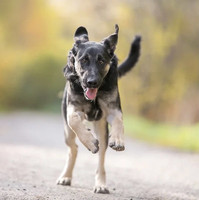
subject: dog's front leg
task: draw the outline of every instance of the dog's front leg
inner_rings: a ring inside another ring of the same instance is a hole
[[[122,111],[118,109],[112,109],[110,110],[108,115],[107,120],[111,126],[111,129],[109,141],[109,146],[115,150],[118,151],[123,151],[125,149],[124,144],[124,129],[123,124]]]
[[[99,151],[98,166],[96,171],[95,182],[94,192],[97,193],[109,193],[109,191],[106,186],[106,174],[104,166],[105,156],[106,151],[108,142],[108,125],[105,119],[103,118],[98,121],[95,121],[94,124],[94,130],[99,141]]]
[[[67,109],[67,119],[69,127],[74,131],[79,139],[87,148],[89,150],[93,153],[97,153],[99,149],[98,143],[99,143],[97,139],[93,136],[90,129],[86,128],[86,127],[83,122],[84,118],[84,112],[77,110],[76,107],[70,104]]]
[[[76,135],[68,126],[66,122],[65,123],[65,140],[66,144],[68,147],[68,157],[64,168],[60,176],[57,181],[57,184],[62,185],[71,185],[72,175],[72,174],[76,159],[78,150],[75,141]]]

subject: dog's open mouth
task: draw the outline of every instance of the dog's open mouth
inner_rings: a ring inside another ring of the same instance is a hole
[[[92,101],[96,98],[98,90],[98,88],[86,88],[85,91],[85,96],[88,100],[92,100]]]

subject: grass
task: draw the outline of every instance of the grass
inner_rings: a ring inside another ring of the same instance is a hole
[[[167,146],[172,147],[186,151],[197,152],[199,151],[199,124],[187,126],[177,126],[168,124],[158,123],[153,122],[139,117],[126,116],[124,119],[125,132],[127,132],[129,136],[143,140],[153,143],[162,145],[163,146]]]

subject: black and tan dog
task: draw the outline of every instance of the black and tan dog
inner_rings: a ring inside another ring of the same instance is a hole
[[[69,148],[68,159],[65,167],[57,183],[63,185],[71,185],[72,174],[77,154],[77,146],[75,142],[76,135],[87,149],[96,154],[99,150],[99,161],[95,179],[95,185],[94,192],[99,193],[109,193],[109,192],[106,186],[106,179],[104,165],[105,152],[108,145],[113,149],[117,151],[122,151],[125,149],[124,144],[124,133],[122,115],[119,92],[118,89],[118,77],[120,77],[130,70],[138,60],[140,52],[140,44],[141,38],[136,36],[131,46],[129,55],[125,61],[117,68],[118,63],[116,55],[114,53],[118,38],[118,27],[116,24],[115,33],[106,38],[100,42],[93,42],[89,41],[87,30],[83,27],[78,28],[75,33],[75,43],[68,56],[68,61],[66,66],[64,69],[64,74],[67,79],[62,104],[64,119],[65,137],[66,143]],[[85,126],[84,120],[93,121],[93,131]],[[109,131],[108,123],[110,126],[110,134]]]

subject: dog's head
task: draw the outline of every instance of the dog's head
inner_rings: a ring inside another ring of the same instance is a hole
[[[84,92],[85,97],[89,100],[93,100],[96,98],[98,90],[102,83],[104,78],[107,74],[109,70],[110,66],[110,62],[114,54],[118,38],[118,32],[119,28],[116,24],[115,29],[115,33],[109,36],[100,42],[93,42],[89,41],[88,33],[85,27],[79,27],[76,31],[74,37],[75,43],[73,48],[69,56],[70,61],[68,63],[67,67],[69,67],[71,71],[75,71],[77,77],[78,75],[79,82]]]

